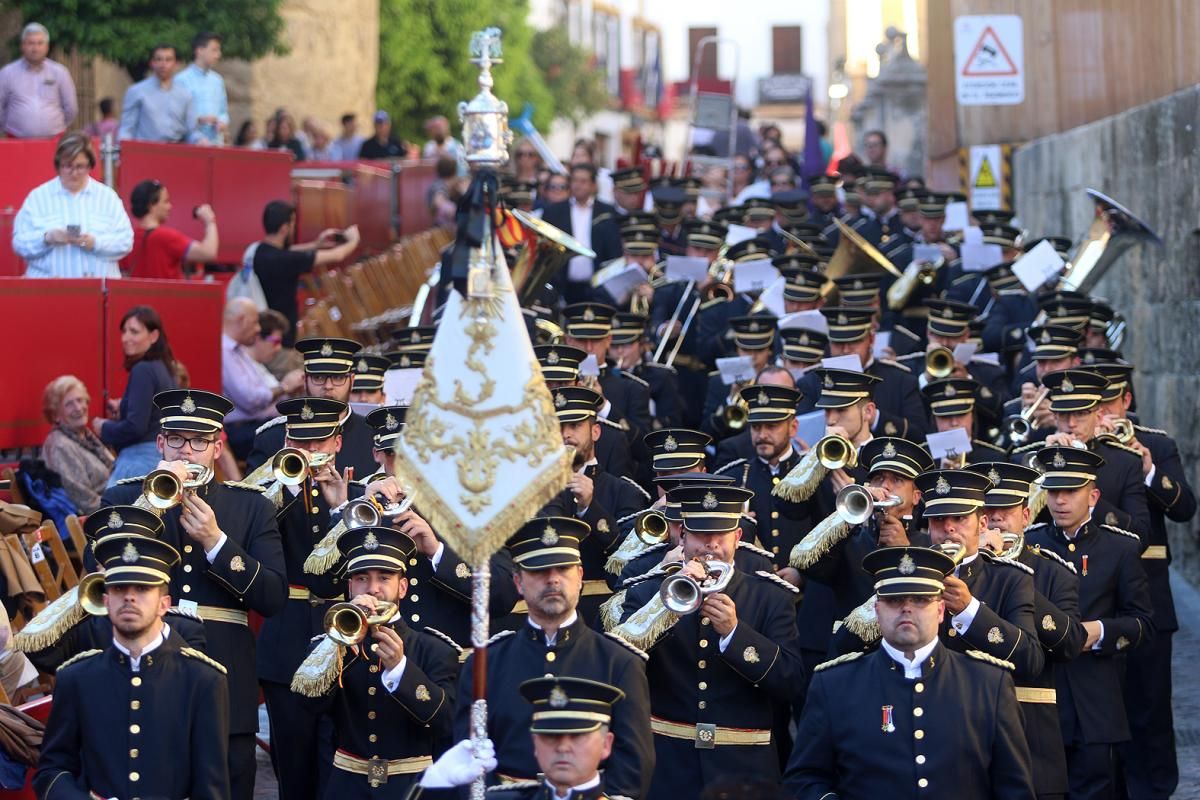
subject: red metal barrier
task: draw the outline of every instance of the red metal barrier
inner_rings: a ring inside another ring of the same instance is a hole
[[[176,356],[188,367],[194,387],[220,391],[220,336],[224,294],[223,284],[205,282],[124,280],[107,282],[107,298],[98,279],[47,280],[0,277],[0,319],[4,319],[6,352],[10,353],[5,390],[0,392],[0,449],[40,445],[49,429],[42,415],[41,398],[45,384],[61,374],[74,374],[86,384],[92,397],[91,417],[102,415],[105,390],[113,397],[120,397],[126,384],[117,326],[122,315],[133,305],[146,304],[158,309]]]
[[[427,203],[426,194],[436,175],[433,161],[426,161],[406,165],[400,173],[396,188],[400,220],[400,236],[405,236],[426,231],[434,225]]]

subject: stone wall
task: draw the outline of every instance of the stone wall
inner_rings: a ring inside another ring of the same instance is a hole
[[[1078,240],[1090,221],[1093,209],[1083,189],[1095,187],[1136,213],[1162,237],[1166,247],[1139,246],[1130,250],[1107,273],[1092,294],[1108,298],[1129,320],[1130,336],[1122,350],[1134,364],[1138,411],[1144,424],[1165,429],[1177,440],[1192,487],[1200,486],[1200,427],[1197,423],[1200,393],[1200,227],[1200,158],[1197,126],[1200,122],[1200,88],[1196,86],[1097,122],[1034,141],[1018,150],[1014,158],[1016,207],[1021,221],[1034,235],[1065,234]],[[1172,524],[1170,532],[1174,563],[1192,583],[1200,583],[1200,524],[1195,520],[1185,524]]]

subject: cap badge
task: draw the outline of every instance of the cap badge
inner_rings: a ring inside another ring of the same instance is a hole
[[[377,550],[380,545],[379,541],[373,532],[368,532],[363,541],[363,547],[365,550],[372,551]]]
[[[1089,352],[1085,354],[1083,359],[1083,363],[1088,364],[1094,364],[1096,359],[1095,358],[1095,353]]]
[[[389,431],[395,431],[399,426],[399,421],[390,411],[385,418],[385,429]]]
[[[552,525],[547,524],[544,530],[540,540],[543,545],[548,547],[557,544],[560,538],[557,532]]]
[[[940,496],[944,496],[950,493],[951,487],[949,483],[944,476],[939,476],[935,486],[935,493]]]
[[[677,450],[679,445],[675,438],[671,435],[668,435],[664,442],[663,447],[664,451],[668,452],[673,452]]]
[[[307,403],[302,406],[300,414],[301,419],[306,421],[311,420],[315,417],[315,412]]]
[[[569,698],[566,692],[560,686],[556,686],[551,690],[548,701],[551,708],[560,709],[566,707],[569,703]]]
[[[1055,317],[1063,317],[1067,316],[1068,312],[1064,305],[1059,304],[1055,311]]]
[[[586,322],[591,322],[596,320],[596,314],[590,306],[584,309],[582,316],[582,320]]]
[[[186,414],[190,414],[195,412],[197,407],[195,402],[190,394],[187,394],[183,400],[180,407],[181,411]]]
[[[124,563],[129,564],[135,563],[139,559],[140,555],[138,551],[132,542],[128,542],[122,552],[121,558]]]
[[[328,342],[324,342],[320,349],[320,355],[324,357],[328,357],[333,355],[333,346]]]
[[[416,345],[421,343],[421,334],[417,331],[413,331],[410,335],[409,339],[410,343]]]
[[[802,333],[797,340],[797,343],[802,346],[806,346],[810,344],[810,340],[807,333]]]
[[[833,389],[835,385],[835,382],[831,374],[826,374],[824,381],[823,386],[828,389]]]
[[[1068,377],[1064,377],[1064,378],[1061,384],[1061,390],[1066,393],[1075,392],[1075,386]]]
[[[368,362],[364,359],[360,359],[357,364],[357,371],[360,373],[364,373],[368,372],[369,368]]]
[[[557,350],[550,350],[546,356],[546,363],[552,366],[556,365],[560,362],[560,358],[559,354]]]
[[[555,407],[559,409],[564,408],[567,404],[567,398],[560,392],[556,392],[554,398],[554,403]]]
[[[988,471],[986,476],[991,483],[998,485],[1001,481],[1001,477],[998,471],[994,467]]]
[[[124,523],[123,517],[117,512],[113,510],[108,517],[107,521],[107,525],[109,528],[116,529],[123,527]]]
[[[885,458],[893,458],[897,455],[897,451],[893,443],[888,442],[883,449],[882,454]]]
[[[719,501],[713,492],[709,491],[703,496],[701,505],[704,510],[713,510],[717,508],[719,504]]]
[[[767,406],[769,403],[769,398],[768,394],[764,391],[760,390],[756,398],[756,401],[759,406]]]
[[[410,356],[406,354],[401,356],[400,361],[400,368],[409,368],[411,365],[411,361]]]
[[[844,313],[839,313],[835,322],[839,325],[847,325],[849,322],[847,315]]]
[[[1050,344],[1052,341],[1052,336],[1048,330],[1043,330],[1043,331],[1039,340],[1040,344]]]
[[[902,575],[912,575],[916,570],[916,564],[912,557],[906,553],[901,557],[898,567],[898,572]]]
[[[759,333],[761,329],[760,324],[756,321],[751,321],[746,328],[749,333]]]
[[[957,392],[953,384],[949,384],[945,387],[944,394],[945,397],[952,397],[956,396]]]
[[[864,287],[864,282],[860,279],[855,279],[851,287],[855,290],[862,290]]]
[[[1065,458],[1061,452],[1060,453],[1056,453],[1052,461],[1052,466],[1057,469],[1062,469],[1066,467],[1067,463]]]

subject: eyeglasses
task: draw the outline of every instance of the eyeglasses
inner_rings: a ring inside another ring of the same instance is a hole
[[[569,189],[568,185],[556,183],[546,184],[546,191],[568,191]]]
[[[536,153],[532,151],[518,151],[517,156],[521,158],[532,158],[536,157]]]
[[[178,450],[183,448],[185,443],[189,445],[190,449],[194,452],[204,452],[215,439],[211,439],[199,436],[195,437],[187,437],[175,434],[167,435],[165,440],[168,447]]]
[[[349,381],[351,376],[349,374],[337,375],[315,374],[307,374],[307,377],[314,385],[327,385],[340,386],[344,385]]]
[[[59,167],[60,171],[75,173],[86,173],[91,169],[91,165],[87,162],[82,164],[72,164],[68,165],[64,164]]]

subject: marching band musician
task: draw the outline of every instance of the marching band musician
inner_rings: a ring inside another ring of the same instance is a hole
[[[163,621],[171,602],[168,590],[170,571],[179,564],[180,554],[170,543],[142,534],[143,526],[117,524],[95,543],[95,557],[104,567],[104,599],[112,629],[110,646],[81,652],[58,669],[52,707],[33,784],[38,797],[50,800],[83,800],[143,796],[171,800],[222,800],[229,797],[229,697],[224,666],[190,647]]]
[[[794,587],[769,572],[741,575],[733,566],[742,507],[752,493],[736,487],[712,486],[673,490],[681,504],[684,566],[678,571],[702,588],[710,573],[704,557],[723,565],[729,582],[698,597],[699,606],[689,614],[670,611],[659,594],[665,576],[642,581],[628,590],[617,632],[649,647],[647,674],[652,691],[650,709],[657,761],[650,788],[650,797],[697,797],[705,785],[719,776],[742,774],[777,780],[780,768],[772,736],[776,705],[789,706],[800,669],[795,626]]]
[[[1016,373],[1010,395],[1016,395],[1004,403],[1004,416],[1009,417],[1025,412],[1032,403],[1045,375],[1080,365],[1079,348],[1082,340],[1079,331],[1071,327],[1060,325],[1049,324],[1030,328],[1027,336],[1034,344],[1031,364]],[[1043,439],[1052,432],[1055,420],[1047,398],[1031,414],[1032,440]],[[1016,451],[1023,447],[1032,446],[1032,442],[1016,443]]]
[[[837,195],[837,178],[823,173],[810,177],[808,181],[812,208],[809,217],[810,221],[823,227],[832,225],[834,219],[842,216]]]
[[[744,316],[728,320],[733,335],[737,356],[750,359],[753,372],[757,374],[770,364],[774,346],[777,320],[770,316]],[[709,377],[701,426],[702,430],[720,440],[739,433],[731,426],[726,409],[740,404],[739,385],[728,386],[720,372],[715,370]]]
[[[352,381],[352,389],[348,402],[379,406],[387,400],[384,391],[384,375],[391,366],[391,359],[386,356],[374,354],[361,354],[356,357]]]
[[[650,359],[645,351],[647,318],[627,312],[618,312],[614,315],[610,351],[616,368],[645,381],[650,393],[652,428],[675,427],[682,424],[683,410],[683,400],[680,394],[677,373],[673,367]]]
[[[573,518],[541,517],[530,520],[505,543],[516,567],[514,580],[528,607],[528,620],[516,631],[502,631],[490,639],[487,652],[488,732],[495,745],[498,764],[492,781],[531,780],[541,770],[529,740],[532,710],[517,691],[525,680],[545,676],[566,676],[603,682],[623,690],[625,698],[612,714],[613,752],[604,762],[605,790],[631,798],[645,798],[656,765],[649,720],[650,703],[644,663],[646,655],[619,637],[601,634],[584,624],[576,611],[584,583],[579,548],[590,532],[586,523]],[[462,668],[459,681],[454,731],[456,739],[464,738],[470,729],[471,687],[474,659],[471,654]]]
[[[659,232],[658,251],[663,256],[684,254],[686,250],[686,240],[682,223],[685,215],[684,207],[687,202],[687,194],[685,190],[676,186],[660,183],[651,189],[654,211]]]
[[[947,378],[927,384],[921,391],[928,402],[935,428],[940,433],[956,429],[964,430],[970,442],[971,450],[958,456],[961,460],[949,464],[949,459],[943,459],[942,468],[955,468],[978,462],[1004,458],[1007,454],[1004,449],[977,437],[979,426],[977,415],[979,407],[977,399],[985,388],[972,378]]]
[[[628,422],[627,434],[635,451],[641,436],[652,430],[650,410],[650,393],[648,384],[628,371],[618,368],[608,360],[608,350],[611,343],[613,318],[616,311],[612,307],[596,303],[578,303],[567,307],[563,311],[566,345],[578,348],[595,357],[599,372],[599,382],[604,399],[612,405],[610,415]]]
[[[162,415],[157,443],[163,458],[157,468],[173,471],[184,488],[180,502],[163,512],[163,541],[181,553],[181,564],[171,570],[170,594],[181,608],[196,612],[204,622],[208,653],[228,670],[229,702],[229,765],[230,797],[234,800],[251,800],[254,786],[258,695],[255,636],[249,627],[248,612],[253,611],[268,618],[282,610],[286,601],[285,562],[273,505],[257,487],[239,483],[220,483],[210,478],[203,484],[224,446],[219,436],[225,414],[233,407],[231,401],[218,395],[191,388],[161,392],[153,398]],[[100,514],[107,505],[131,505],[142,496],[142,477],[122,482],[103,493]],[[187,466],[202,473],[195,481]]]
[[[716,452],[710,461],[715,471],[739,459],[747,461],[753,458],[756,453],[751,426],[744,424],[738,433],[726,437],[717,444]],[[767,365],[757,372],[751,386],[762,385],[772,385],[796,390],[796,381],[788,370],[782,367]],[[801,391],[801,406],[807,403]],[[748,537],[748,532],[743,530],[744,535]],[[741,398],[739,393],[735,398]]]
[[[643,314],[648,312],[652,302],[657,280],[656,268],[657,232],[652,222],[640,215],[623,217],[620,229],[622,255],[597,271],[593,276],[591,297],[594,302],[628,310],[639,310]],[[615,297],[605,285],[611,279],[626,270],[632,263],[641,267],[645,275],[645,281],[636,285],[628,298],[621,302],[621,298]]]
[[[458,670],[458,649],[441,636],[408,627],[398,606],[411,587],[406,568],[417,549],[411,538],[390,526],[364,526],[347,530],[336,539],[352,605],[362,610],[362,618],[353,617],[366,629],[357,631],[358,642],[342,640],[346,650],[323,663],[330,693],[314,703],[320,709],[334,716],[334,751],[331,756],[333,768],[322,792],[323,798],[404,798],[432,761],[438,743],[449,736],[453,720],[455,682]],[[292,684],[294,691],[305,688],[310,697],[321,691],[308,683],[317,679],[306,669],[317,659],[310,657]],[[345,636],[350,632],[337,629],[336,617],[331,630],[311,646],[313,653],[334,635]]]

